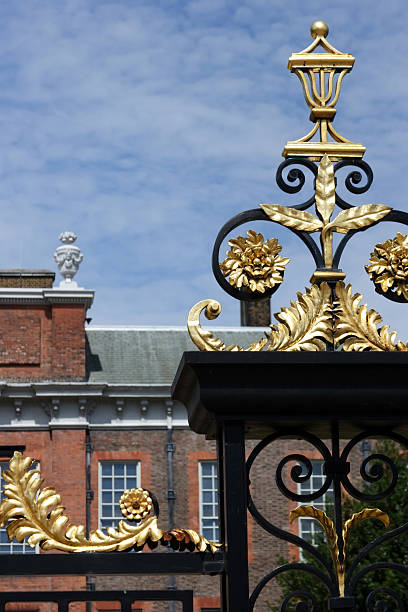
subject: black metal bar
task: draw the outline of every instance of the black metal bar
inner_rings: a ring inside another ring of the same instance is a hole
[[[223,468],[224,462],[223,439],[222,431],[220,429],[217,434],[217,457],[218,479],[218,505],[219,527],[219,538],[221,542],[225,542],[225,522],[224,499],[224,475]],[[226,611],[227,607],[226,596],[227,591],[226,582],[226,576],[225,572],[220,575],[220,585],[221,609]]]
[[[226,598],[227,604],[224,612],[248,612],[249,608],[248,553],[247,522],[247,498],[245,452],[245,443],[244,424],[240,422],[229,422],[223,424],[223,448],[224,510],[225,542],[227,551],[228,569],[224,586],[226,590],[222,597]]]
[[[224,553],[178,553],[170,555],[166,552],[142,553],[137,554],[121,553],[44,554],[36,555],[15,554],[5,556],[0,565],[0,575],[84,575],[88,574],[95,575],[163,574],[208,574],[212,575],[221,574],[224,570]],[[95,594],[89,591],[91,597]]]
[[[121,612],[131,612],[131,608],[132,600],[129,598],[127,593],[126,592],[126,596],[122,596],[120,601],[121,605]]]
[[[97,591],[93,592],[81,591],[47,591],[43,592],[39,591],[29,592],[1,592],[0,597],[0,609],[6,602],[58,602],[59,609],[67,611],[69,602],[117,601],[124,602],[122,609],[128,612],[131,610],[131,604],[135,601],[179,601],[183,603],[183,612],[193,612],[193,590],[178,590],[170,592],[163,590],[131,590],[129,591]]]
[[[91,455],[93,451],[93,447],[89,428],[87,428],[85,432],[86,439],[85,444],[86,486],[86,534],[88,538],[90,531],[91,504],[94,497],[94,493],[91,487]],[[86,575],[86,591],[93,591],[95,586],[90,575]],[[91,602],[86,602],[86,612],[91,612]]]
[[[340,481],[341,475],[339,430],[338,422],[334,421],[331,426],[332,432],[332,467],[331,465],[333,481],[334,509],[334,521],[338,539],[339,562],[343,564],[344,558],[344,545],[342,532],[343,528],[342,509],[341,486]]]
[[[57,599],[58,605],[58,612],[69,612],[69,601],[66,599]]]
[[[167,454],[168,480],[168,485],[166,493],[166,496],[168,504],[168,526],[169,530],[174,529],[174,508],[176,497],[176,493],[174,489],[173,458],[173,456],[176,450],[176,446],[173,441],[173,419],[172,412],[173,402],[167,402],[167,443],[165,446],[165,451]],[[175,590],[176,586],[175,580],[173,575],[170,575],[168,581],[168,590]],[[174,602],[169,602],[169,612],[174,612]],[[174,553],[173,549],[169,547],[169,552]]]

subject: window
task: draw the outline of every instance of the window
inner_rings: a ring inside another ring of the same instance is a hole
[[[0,554],[34,554],[38,553],[38,546],[34,548],[30,547],[26,539],[23,543],[19,543],[14,539],[10,542],[7,534],[6,527],[0,529]],[[5,462],[0,462],[0,475],[2,475],[2,472],[9,469],[9,465],[8,461],[3,461]],[[4,485],[6,484],[2,477],[0,483],[1,497],[3,497]],[[37,469],[39,468],[38,464],[33,465],[33,469]]]
[[[104,461],[99,463],[99,527],[102,528],[117,525],[118,519],[123,518],[119,505],[119,500],[125,489],[130,489],[140,487],[140,462],[136,461],[120,461],[112,462]]]
[[[200,517],[200,533],[209,540],[217,542],[219,539],[218,508],[218,489],[217,466],[216,461],[201,461],[199,464],[199,495]]]
[[[298,485],[298,494],[309,494],[318,490],[322,487],[326,479],[323,469],[324,461],[312,461],[312,474],[310,479]],[[305,517],[299,519],[299,535],[310,542],[315,545],[317,541],[318,536],[321,537],[323,531],[318,522],[314,519]],[[318,509],[326,511],[328,506],[333,502],[333,488],[331,484],[325,495],[310,502],[302,502],[302,505],[312,505]]]

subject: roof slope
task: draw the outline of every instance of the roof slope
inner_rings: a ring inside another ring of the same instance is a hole
[[[86,350],[87,380],[91,382],[104,382],[114,384],[158,384],[171,385],[183,352],[197,349],[190,339],[185,328],[166,327],[152,327],[148,328],[122,327],[115,328],[111,327],[88,327],[86,331]],[[234,344],[245,346],[264,337],[264,328],[214,328],[213,333],[221,338],[227,345]]]

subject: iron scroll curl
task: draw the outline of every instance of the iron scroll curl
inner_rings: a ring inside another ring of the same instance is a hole
[[[251,293],[242,291],[234,287],[227,281],[222,272],[219,264],[220,258],[219,254],[221,245],[223,241],[230,232],[241,225],[253,221],[262,221],[273,222],[261,209],[251,209],[240,213],[233,217],[223,225],[218,234],[215,241],[212,254],[212,268],[215,279],[224,291],[236,299],[243,301],[248,301],[261,300],[271,296],[276,290],[278,286],[268,290],[263,293]],[[307,232],[301,231],[291,228],[287,228],[302,240],[309,250],[314,260],[317,267],[321,267],[325,264],[319,248],[315,241],[311,238]]]
[[[298,547],[308,551],[327,573],[323,573],[312,566],[303,563],[301,568],[307,571],[316,570],[320,578],[324,577],[324,582],[328,585],[337,583],[336,577],[329,562],[321,555],[311,543],[304,539],[271,523],[258,509],[252,497],[250,488],[251,484],[250,476],[252,467],[256,459],[267,446],[279,439],[290,435],[294,437],[301,438],[312,444],[321,454],[325,462],[329,461],[331,456],[328,447],[318,438],[312,434],[299,430],[290,429],[274,433],[261,440],[251,452],[246,462],[247,476],[247,487],[248,509],[255,520],[264,530],[278,538],[296,545]],[[283,495],[295,501],[310,501],[319,497],[328,489],[333,479],[329,474],[325,483],[322,488],[306,496],[296,494],[283,484],[282,471],[285,465],[290,461],[299,460],[306,468],[306,474],[302,474],[301,466],[294,466],[301,469],[292,469],[290,474],[294,482],[302,482],[310,478],[312,472],[310,460],[302,454],[291,454],[280,462],[276,471],[276,482]],[[280,573],[275,571],[264,578],[259,584],[259,593],[268,581]],[[294,569],[296,564],[288,564],[287,570]]]

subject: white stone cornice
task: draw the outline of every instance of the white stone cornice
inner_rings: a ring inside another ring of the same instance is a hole
[[[169,400],[170,395],[170,386],[162,384],[140,385],[142,384],[118,384],[78,382],[12,382],[8,383],[4,382],[0,384],[0,403],[8,398],[52,398],[56,397],[85,398],[124,398]]]
[[[44,304],[61,303],[83,303],[88,310],[91,306],[94,298],[94,291],[90,290],[76,289],[64,289],[58,288],[52,289],[30,288],[0,288],[0,304],[34,304],[38,305],[42,303]]]

